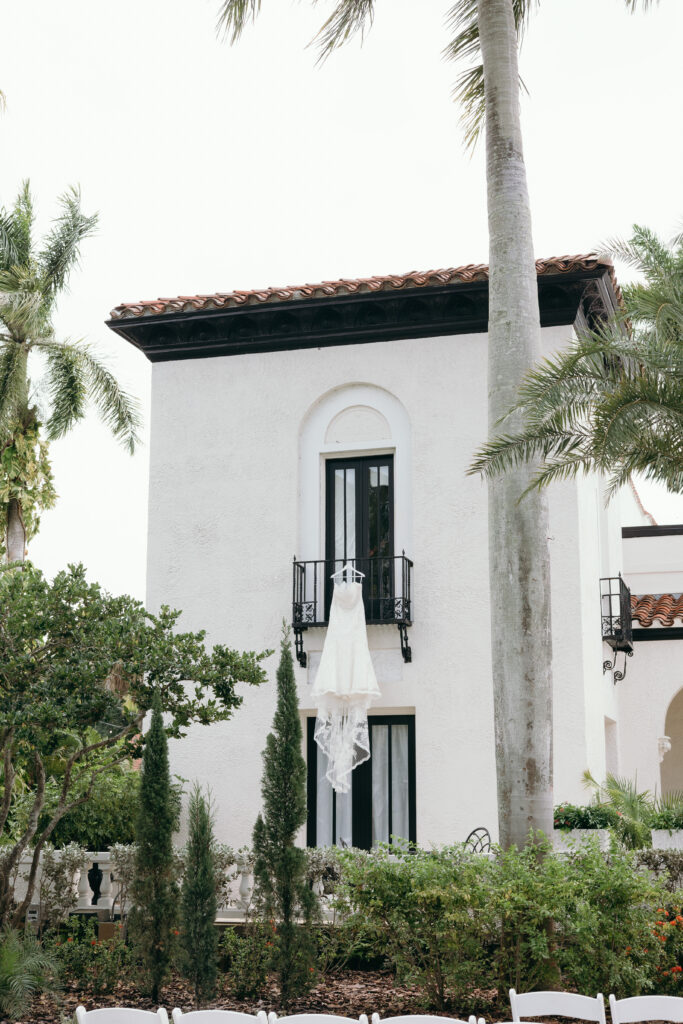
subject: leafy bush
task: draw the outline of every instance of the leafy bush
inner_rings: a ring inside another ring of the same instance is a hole
[[[661,962],[657,970],[657,992],[663,994],[680,995],[683,990],[683,983],[681,979],[683,974],[683,913],[680,905],[675,905],[669,909],[659,906],[653,932],[656,942],[660,944]]]
[[[512,985],[520,991],[559,986],[585,991],[616,991],[625,996],[656,988],[665,943],[653,936],[658,908],[665,906],[665,884],[641,869],[637,855],[614,842],[609,854],[600,850],[596,839],[568,856],[553,855],[548,844],[530,844],[523,850],[494,851],[494,857],[486,858],[465,853],[461,847],[436,851],[347,851],[342,856],[343,874],[339,899],[348,898],[351,918],[364,928],[369,946],[382,949],[400,980],[416,984],[422,989],[425,1003],[436,1010],[455,1009],[461,1014],[475,1008],[474,991],[497,986],[501,998]],[[668,969],[675,965],[669,953]]]
[[[565,803],[556,807],[554,811],[554,828],[559,829],[611,829],[627,849],[639,849],[651,846],[651,825],[652,815],[647,809],[642,812],[642,818],[632,816],[609,803],[599,803],[583,806]]]
[[[637,855],[614,846],[608,855],[600,851],[597,842],[584,847],[565,859],[569,898],[564,903],[564,913],[557,923],[560,934],[556,956],[566,984],[583,992],[618,992],[621,998],[653,989],[661,950],[652,935],[655,911],[665,897],[663,885],[638,868]]]
[[[227,927],[224,932],[220,944],[220,950],[224,958],[226,973],[233,995],[238,999],[252,999],[261,996],[266,985],[268,971],[272,964],[275,934],[274,926],[265,925],[261,923],[248,923],[241,935],[235,928]]]
[[[57,852],[47,844],[43,851],[41,877],[39,889],[41,927],[54,926],[66,919],[74,904],[74,881],[86,863],[86,851],[76,843],[71,843]]]
[[[400,981],[420,985],[429,1004],[443,1010],[454,1002],[460,1003],[474,979],[485,975],[485,931],[480,910],[486,906],[485,879],[489,861],[466,854],[459,846],[438,852],[381,849],[372,853],[343,854],[344,880],[352,908],[381,943]]]
[[[140,772],[119,768],[101,777],[87,801],[73,809],[59,821],[51,837],[53,845],[59,848],[75,842],[89,851],[105,851],[115,844],[129,844],[135,842],[135,825],[139,809]],[[87,780],[80,781],[80,788],[85,790]]]
[[[56,959],[50,950],[43,948],[33,934],[29,932],[22,933],[7,929],[0,934],[0,1012],[13,1020],[23,1016],[32,998],[42,990],[53,988],[58,967]]]
[[[132,950],[124,942],[121,925],[117,925],[114,936],[107,939],[98,939],[93,921],[73,918],[69,922],[68,927],[53,935],[50,945],[60,964],[65,982],[74,986],[79,992],[86,991],[96,995],[113,991],[116,985],[135,964],[136,960]]]

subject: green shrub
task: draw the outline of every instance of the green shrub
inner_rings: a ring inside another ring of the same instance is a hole
[[[581,806],[564,803],[554,809],[554,828],[559,829],[611,829],[627,849],[647,848],[651,846],[651,825],[652,815],[648,810],[642,819],[630,816],[611,804],[603,803]]]
[[[54,987],[58,966],[56,958],[50,950],[42,947],[34,935],[30,932],[20,933],[14,930],[5,929],[0,935],[0,1012],[13,1020],[23,1016],[32,998],[40,992]]]
[[[248,923],[241,935],[235,928],[226,927],[220,943],[220,950],[224,958],[226,973],[233,995],[238,999],[260,998],[266,985],[268,971],[272,964],[274,945],[274,927],[258,923]]]
[[[97,995],[113,991],[117,983],[125,978],[137,963],[131,948],[123,941],[121,925],[117,925],[114,936],[106,939],[98,939],[94,921],[71,917],[67,928],[54,935],[50,944],[59,961],[65,983],[72,985],[80,991],[85,991]]]
[[[681,905],[675,905],[668,908],[664,906],[659,907],[653,931],[655,940],[660,946],[661,956],[661,962],[658,968],[656,989],[659,994],[680,995],[683,991],[683,914]]]
[[[507,851],[498,850],[485,870],[483,898],[475,912],[484,921],[491,958],[491,976],[502,998],[511,986],[522,991],[554,987],[558,981],[554,953],[559,937],[552,922],[565,915],[570,888],[566,858],[553,855],[546,840],[540,844],[530,843],[520,851],[513,847]]]
[[[614,827],[618,816],[614,808],[602,805],[592,805],[582,806],[565,803],[556,807],[554,811],[554,828],[559,829],[604,829]]]
[[[584,847],[565,859],[570,899],[564,903],[564,916],[558,921],[562,939],[557,951],[557,959],[566,984],[583,992],[615,992],[624,997],[651,990],[655,984],[661,951],[652,931],[657,909],[665,898],[664,886],[639,868],[636,855],[615,846],[607,855],[594,843]]]
[[[486,903],[487,860],[466,854],[460,847],[432,852],[402,850],[393,848],[370,853],[355,852],[343,856],[343,878],[352,909],[360,918],[370,935],[376,937],[400,980],[420,986],[428,1004],[442,1011],[454,1003],[460,1005],[465,994],[478,978],[485,978],[485,924],[479,911]]]

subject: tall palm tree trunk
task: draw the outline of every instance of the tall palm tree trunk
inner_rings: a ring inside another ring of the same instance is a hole
[[[14,497],[8,502],[6,547],[8,564],[16,561],[23,562],[25,557],[26,539],[26,532],[20,502]]]
[[[517,503],[535,470],[526,466],[489,480],[489,571],[491,602],[491,631],[500,843],[504,846],[525,844],[530,829],[552,830],[552,705],[550,585],[546,499],[535,491]],[[490,239],[488,405],[489,429],[492,434],[498,419],[514,405],[518,386],[524,373],[540,355],[540,320],[530,212],[520,124],[517,40],[511,0],[478,0],[478,16],[485,85],[488,219]]]

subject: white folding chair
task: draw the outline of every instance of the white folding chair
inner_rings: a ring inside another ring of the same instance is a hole
[[[550,1016],[560,1016],[606,1024],[605,1004],[602,994],[592,997],[565,992],[542,991],[517,994],[513,988],[509,992],[512,1020],[516,1024],[527,1017]]]
[[[303,1024],[368,1024],[368,1020],[367,1015],[363,1014],[356,1021],[356,1018],[349,1018],[337,1015],[329,1014],[305,1013],[289,1015],[289,1016],[278,1017],[276,1013],[270,1012],[268,1015],[268,1024]]]
[[[265,1011],[261,1010],[257,1015],[251,1015],[243,1012],[217,1009],[192,1011],[184,1012],[177,1007],[172,1010],[172,1019],[175,1024],[267,1024],[267,1017]]]
[[[683,997],[650,995],[627,998],[618,1000],[611,993],[609,997],[610,1011],[613,1024],[631,1024],[635,1022],[660,1021],[674,1022],[678,1024],[683,1021]]]
[[[465,1022],[457,1019],[443,1017],[436,1015],[409,1015],[384,1018],[380,1018],[377,1013],[372,1013],[372,1024],[465,1024]],[[483,1018],[476,1019],[475,1015],[470,1015],[467,1024],[484,1024]]]
[[[165,1008],[159,1007],[156,1012],[124,1007],[108,1007],[88,1011],[81,1005],[76,1008],[75,1015],[77,1024],[169,1024],[168,1016]]]

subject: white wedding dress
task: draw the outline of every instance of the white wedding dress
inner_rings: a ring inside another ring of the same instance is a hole
[[[370,757],[367,710],[380,693],[368,646],[361,583],[341,582],[334,585],[327,635],[312,692],[317,708],[315,739],[328,758],[327,777],[336,792],[345,793],[350,790],[352,770]]]

